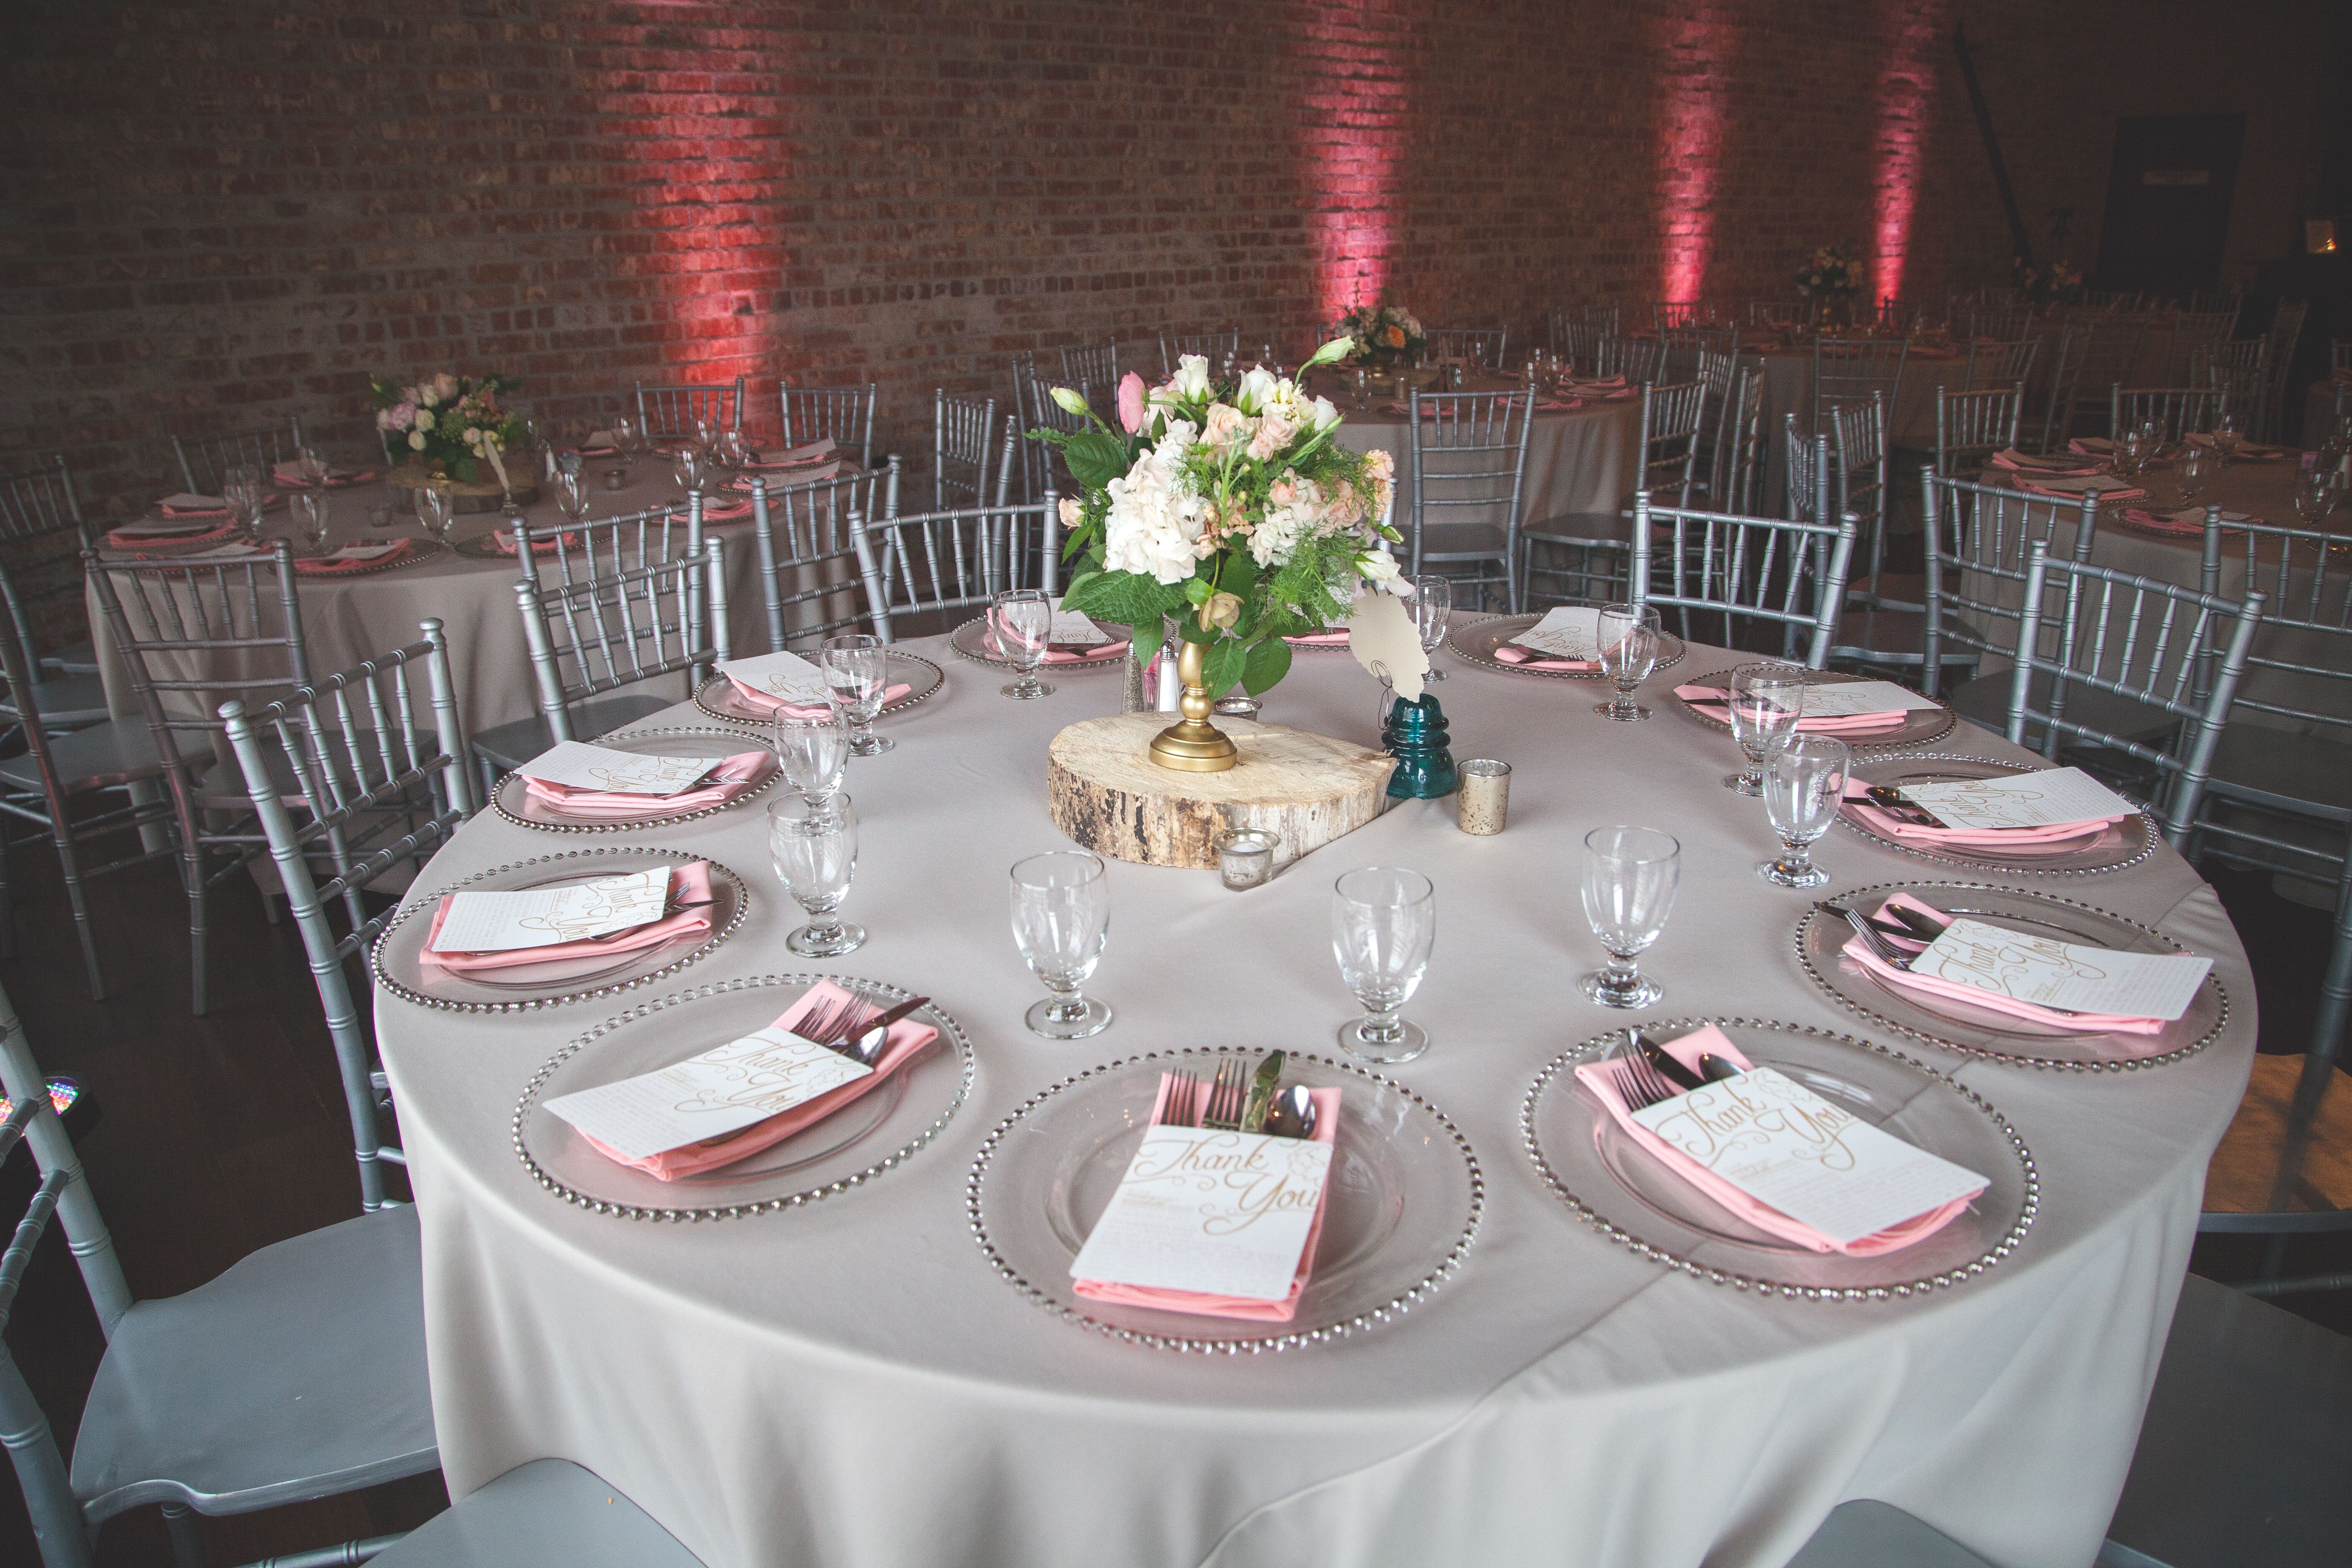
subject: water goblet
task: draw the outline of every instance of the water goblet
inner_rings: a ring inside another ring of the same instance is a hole
[[[299,531],[315,553],[322,554],[331,522],[329,494],[323,488],[299,489],[294,494],[291,504]]]
[[[559,470],[554,482],[555,498],[560,510],[570,523],[577,525],[583,520],[589,509],[591,494],[586,475],[578,468]]]
[[[1369,406],[1368,372],[1360,366],[1353,372],[1353,407],[1360,413]]]
[[[671,473],[674,485],[682,496],[691,496],[703,489],[707,478],[706,453],[698,447],[687,446],[671,454]]]
[[[2298,474],[2294,491],[2294,502],[2297,514],[2307,526],[2316,528],[2324,521],[2333,510],[2336,501],[2335,475],[2332,470],[2315,468]]]
[[[2175,476],[2179,491],[2181,507],[2190,506],[2205,487],[2219,461],[2218,457],[2206,446],[2192,443],[2183,448],[2176,462]]]
[[[616,417],[611,422],[610,430],[615,450],[620,454],[625,462],[633,462],[642,451],[644,440],[642,427],[635,418],[625,415]]]
[[[2137,478],[2144,469],[2150,456],[2145,432],[2137,426],[2121,430],[2114,439],[2114,468],[2119,478],[2128,479]]]
[[[796,713],[789,710],[779,710],[772,724],[772,742],[785,781],[813,805],[839,791],[845,776],[849,755],[850,738],[846,723],[840,712],[829,708],[821,713]]]
[[[698,416],[694,419],[694,447],[706,455],[714,452],[721,434],[721,427],[713,417]]]
[[[1349,1055],[1375,1063],[1391,1064],[1414,1059],[1427,1048],[1428,1036],[1421,1027],[1400,1016],[1399,1010],[1416,990],[1430,959],[1434,932],[1434,892],[1429,878],[1402,868],[1373,867],[1346,873],[1335,881],[1332,909],[1332,945],[1344,982],[1366,1010],[1365,1016],[1340,1027],[1338,1039]]]
[[[241,466],[224,469],[221,479],[221,496],[231,527],[247,539],[257,540],[259,521],[265,502],[264,493],[255,470]]]
[[[1107,870],[1101,858],[1083,850],[1060,850],[1028,857],[1011,867],[1013,931],[1024,961],[1051,994],[1027,1009],[1024,1021],[1032,1033],[1054,1040],[1079,1039],[1098,1033],[1112,1022],[1112,1010],[1105,1002],[1084,995],[1081,988],[1097,964],[1106,942],[1109,911]]]
[[[826,638],[820,648],[819,663],[825,675],[831,701],[849,725],[851,755],[860,757],[877,756],[894,749],[895,742],[872,733],[872,726],[885,700],[888,680],[887,650],[878,638],[869,634],[847,634]]]
[[[2234,411],[2224,409],[2216,418],[2212,434],[2212,444],[2225,467],[2242,445],[2243,437],[2243,417]]]
[[[749,466],[752,455],[743,433],[739,428],[729,428],[720,436],[716,453],[718,461],[731,470],[741,471]]]
[[[1038,679],[1036,671],[1050,646],[1053,611],[1051,597],[1039,588],[1002,591],[995,595],[989,613],[991,627],[1000,651],[1019,675],[1015,682],[1001,688],[1001,695],[1014,700],[1033,700],[1052,694],[1055,689]]]
[[[296,472],[307,485],[324,486],[331,473],[331,466],[318,447],[304,447],[299,449],[295,464]]]
[[[1443,575],[1427,574],[1412,577],[1413,595],[1407,602],[1424,656],[1432,655],[1445,638],[1452,605],[1453,582]],[[1423,678],[1425,683],[1444,680],[1448,676],[1432,662]]]
[[[446,480],[418,486],[415,491],[415,505],[418,520],[427,534],[437,542],[446,543],[455,515],[454,489]]]
[[[852,882],[857,854],[857,822],[849,795],[836,793],[810,799],[799,795],[783,795],[768,805],[767,816],[772,862],[782,886],[809,916],[811,923],[792,932],[785,941],[789,951],[803,957],[835,957],[861,947],[868,934],[860,926],[842,921],[838,912]]]
[[[1614,689],[1611,700],[1595,706],[1595,711],[1615,721],[1642,721],[1651,713],[1633,700],[1633,694],[1655,666],[1662,637],[1659,615],[1654,606],[1612,605],[1600,609],[1596,629],[1600,663]]]
[[[1679,842],[1667,833],[1640,826],[1618,826],[1595,829],[1586,836],[1580,875],[1581,898],[1588,922],[1609,955],[1605,968],[1582,975],[1579,988],[1587,998],[1603,1006],[1630,1009],[1653,1006],[1664,997],[1663,986],[1638,973],[1637,957],[1656,941],[1672,909],[1679,877]]]
[[[1724,784],[1745,795],[1760,795],[1763,790],[1763,769],[1793,735],[1802,713],[1806,672],[1801,666],[1777,661],[1767,661],[1740,667],[1732,673],[1727,716],[1734,738],[1748,761],[1744,769],[1724,777]]]
[[[1772,759],[1766,774],[1764,795],[1768,817],[1783,846],[1783,854],[1757,866],[1758,875],[1777,886],[1798,889],[1819,888],[1830,882],[1830,875],[1811,861],[1811,847],[1834,820],[1844,798],[1852,754],[1848,743],[1830,736],[1797,735]]]

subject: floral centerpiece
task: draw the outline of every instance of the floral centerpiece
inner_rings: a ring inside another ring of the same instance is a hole
[[[1402,307],[1384,302],[1376,306],[1357,306],[1337,323],[1348,344],[1344,356],[1349,362],[1375,369],[1416,366],[1426,350],[1426,333],[1420,321]]]
[[[1864,285],[1861,271],[1853,255],[1853,242],[1847,241],[1819,247],[1795,275],[1798,294],[1808,299],[1852,299],[1862,294]]]
[[[2081,272],[2064,259],[2055,260],[2042,268],[2030,264],[2024,257],[2014,259],[2013,269],[2016,286],[2032,304],[2043,306],[2076,300],[2080,298],[2084,281]]]
[[[502,406],[499,395],[520,389],[520,380],[498,374],[465,378],[444,373],[410,385],[397,385],[378,375],[371,378],[371,401],[390,455],[396,459],[404,449],[430,470],[465,484],[504,481],[502,454],[525,440],[522,416]]]

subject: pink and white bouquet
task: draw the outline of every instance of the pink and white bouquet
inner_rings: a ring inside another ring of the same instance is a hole
[[[1862,294],[1864,284],[1860,266],[1853,254],[1855,247],[1851,240],[1819,247],[1798,270],[1795,279],[1798,294],[1805,298],[1850,299]]]
[[[520,380],[498,374],[467,378],[442,373],[410,385],[397,385],[378,375],[371,378],[371,401],[390,457],[397,461],[404,453],[463,483],[476,483],[502,469],[502,456],[525,439],[522,416],[502,406],[499,395],[520,389]]]
[[[1349,345],[1345,357],[1349,362],[1372,368],[1417,365],[1426,350],[1426,331],[1418,319],[1403,307],[1385,302],[1375,306],[1359,306],[1346,314],[1336,325]]]

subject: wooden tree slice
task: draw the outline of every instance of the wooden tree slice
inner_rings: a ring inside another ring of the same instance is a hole
[[[1385,791],[1396,760],[1381,751],[1282,726],[1219,718],[1215,723],[1236,742],[1240,758],[1233,769],[1207,774],[1160,768],[1147,756],[1151,737],[1173,721],[1171,715],[1147,711],[1086,721],[1065,729],[1049,743],[1049,805],[1055,823],[1080,845],[1104,856],[1147,864],[1214,869],[1216,839],[1226,831],[1253,827],[1279,835],[1276,865],[1287,863],[1373,820],[1391,804]]]

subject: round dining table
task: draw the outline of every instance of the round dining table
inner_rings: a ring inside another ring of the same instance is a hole
[[[1992,882],[2108,911],[2211,959],[2224,1014],[2201,1047],[2134,1070],[2069,1070],[1961,1053],[1876,1025],[1809,976],[1794,937],[1813,897],[1767,885],[1754,868],[1778,847],[1760,804],[1724,787],[1737,750],[1667,693],[1745,658],[1698,644],[1645,687],[1646,722],[1604,720],[1595,682],[1506,671],[1438,651],[1453,754],[1512,763],[1507,827],[1496,837],[1464,833],[1452,799],[1409,799],[1243,892],[1209,872],[1111,861],[1109,941],[1087,990],[1115,1010],[1106,1032],[1067,1043],[1030,1035],[1022,1012],[1043,994],[1013,944],[1006,870],[1018,858],[1069,846],[1048,811],[1046,746],[1066,725],[1118,711],[1116,674],[1049,670],[1050,698],[1005,700],[1005,677],[929,638],[902,646],[948,670],[937,695],[881,723],[896,750],[849,766],[861,844],[844,914],[871,934],[845,958],[800,960],[784,940],[804,919],[770,871],[762,806],[749,803],[677,826],[579,836],[478,815],[417,878],[409,910],[466,879],[620,846],[686,852],[733,870],[748,890],[744,918],[705,955],[629,991],[476,1014],[424,1006],[378,985],[373,1013],[422,1225],[427,1334],[442,1467],[453,1496],[541,1456],[576,1460],[635,1500],[712,1568],[884,1568],[927,1561],[1008,1567],[1572,1563],[1757,1568],[1785,1563],[1842,1500],[1884,1499],[2012,1568],[2079,1568],[2095,1555],[2128,1467],[2196,1227],[2205,1165],[2245,1086],[2255,1041],[2254,992],[2241,943],[2212,889],[2168,847],[2104,873],[1969,875],[1834,826],[1814,851],[1841,897],[1892,884]],[[1190,1353],[1098,1330],[1057,1274],[1000,1266],[1003,1226],[1036,1223],[1052,1194],[1003,1187],[999,1170],[1050,1168],[1042,1113],[1118,1062],[1205,1047],[1340,1059],[1334,1033],[1360,1013],[1333,963],[1332,882],[1368,865],[1412,867],[1435,884],[1438,940],[1406,1014],[1429,1032],[1427,1053],[1347,1089],[1408,1106],[1395,1158],[1433,1161],[1468,1185],[1469,1211],[1434,1216],[1454,1246],[1421,1289],[1344,1332],[1269,1340],[1250,1354]],[[2021,1226],[1969,1268],[1851,1298],[1762,1289],[1771,1259],[1728,1247],[1687,1268],[1572,1207],[1532,1157],[1521,1113],[1562,1054],[1633,1023],[1665,1039],[1706,1017],[1787,1024],[1901,1067],[1913,1091],[1998,1117],[2029,1180]],[[678,1220],[571,1201],[519,1129],[551,1063],[656,1028],[674,1060],[724,1041],[717,1016],[767,976],[855,978],[923,994],[962,1034],[969,1087],[926,1136],[804,1201]],[[1681,841],[1679,896],[1642,969],[1664,985],[1660,1005],[1633,1016],[1586,1003],[1576,980],[1601,960],[1577,891],[1583,836],[1617,822],[1663,828]],[[1377,687],[1346,651],[1300,650],[1263,719],[1370,746]],[[1916,750],[2027,763],[2027,754],[1966,725]],[[713,722],[685,707],[632,727],[635,735]]]

